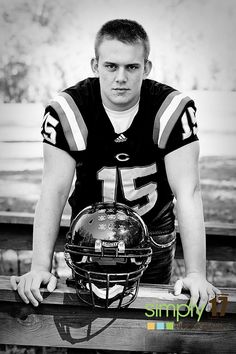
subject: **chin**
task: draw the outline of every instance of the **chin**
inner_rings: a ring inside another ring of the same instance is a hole
[[[129,98],[125,97],[118,96],[114,98],[111,101],[112,104],[119,105],[124,106],[122,105],[127,105],[131,104],[132,101]]]

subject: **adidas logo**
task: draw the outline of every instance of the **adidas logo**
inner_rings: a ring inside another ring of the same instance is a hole
[[[119,143],[127,141],[127,137],[126,137],[122,134],[120,134],[114,141],[117,143]]]

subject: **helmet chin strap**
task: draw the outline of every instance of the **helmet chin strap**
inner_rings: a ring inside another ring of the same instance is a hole
[[[123,292],[124,288],[124,286],[116,284],[114,286],[109,288],[108,294],[108,298],[111,299],[118,295],[119,294]],[[107,297],[107,290],[106,288],[102,289],[97,287],[95,284],[91,283],[92,290],[96,296],[97,295],[99,298],[103,299],[106,299]],[[86,283],[86,286],[88,290],[90,289],[89,285],[90,284]]]

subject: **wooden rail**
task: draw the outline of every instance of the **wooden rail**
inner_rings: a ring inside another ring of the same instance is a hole
[[[147,311],[146,304],[171,304],[178,305],[187,303],[188,295],[173,296],[173,287],[164,285],[155,286],[149,285],[141,286],[137,299],[128,309],[118,310],[95,310],[80,303],[73,288],[68,288],[61,280],[56,290],[51,294],[42,288],[44,300],[37,308],[23,303],[15,292],[11,290],[8,277],[0,276],[0,344],[9,344],[39,346],[97,349],[140,351],[171,352],[200,353],[235,353],[236,345],[236,289],[222,289],[223,293],[228,294],[228,304],[225,315],[213,317],[211,313],[204,312],[199,322],[195,312],[193,316],[180,317],[177,322],[177,312],[169,311],[167,319],[166,312],[162,310],[162,316],[149,318],[145,315]],[[167,323],[173,323],[173,330],[147,329],[148,324]],[[185,316],[186,312],[181,312],[181,316]]]
[[[28,213],[0,212],[0,233],[1,249],[28,250],[32,250],[32,233],[33,215]],[[216,225],[215,223],[206,223],[207,247],[207,259],[211,260],[232,261],[236,261],[236,224],[224,224],[220,223]],[[63,216],[60,230],[55,250],[58,251],[62,251],[65,243],[65,237],[69,224],[69,216]],[[177,243],[176,258],[183,258],[182,249],[179,237]]]

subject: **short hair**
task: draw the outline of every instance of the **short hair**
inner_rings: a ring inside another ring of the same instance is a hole
[[[140,42],[143,44],[144,50],[144,59],[147,60],[150,52],[150,44],[148,36],[145,30],[140,24],[135,21],[130,20],[126,19],[116,19],[107,22],[101,27],[96,36],[95,43],[95,55],[98,60],[99,55],[98,52],[100,44],[103,42],[104,38],[109,39],[116,39],[124,43],[133,44]]]

